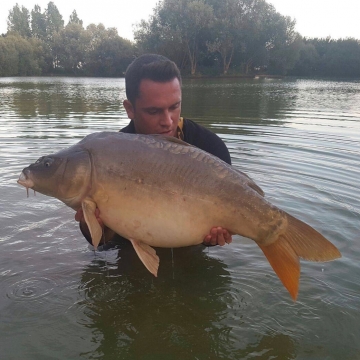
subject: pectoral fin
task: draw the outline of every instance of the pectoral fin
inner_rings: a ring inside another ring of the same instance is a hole
[[[97,220],[95,215],[96,203],[90,200],[84,200],[82,203],[82,207],[84,215],[85,220],[90,232],[92,240],[92,243],[95,249],[96,249],[99,244],[102,237],[103,233],[102,229]]]
[[[139,241],[131,239],[130,240],[136,252],[140,259],[148,270],[157,278],[157,274],[159,265],[159,258],[156,254],[156,251],[150,246],[140,241]]]

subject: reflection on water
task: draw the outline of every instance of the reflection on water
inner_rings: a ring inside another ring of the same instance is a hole
[[[100,329],[104,329],[97,352],[100,355],[115,353],[122,349],[122,358],[143,358],[150,354],[154,358],[159,355],[169,358],[185,358],[219,354],[232,329],[225,324],[214,328],[212,324],[218,322],[226,315],[227,307],[232,305],[226,293],[230,286],[230,277],[223,264],[219,261],[208,257],[199,249],[176,249],[172,258],[170,249],[159,249],[158,253],[161,260],[161,265],[158,279],[153,279],[141,263],[131,247],[128,246],[119,250],[117,266],[109,266],[109,262],[98,261],[85,268],[81,278],[82,283],[89,285],[85,291],[87,313],[92,322],[91,326],[95,333]],[[176,266],[176,264],[185,264],[185,266]]]
[[[359,248],[360,196],[358,190],[360,175],[360,83],[336,81],[207,79],[185,80],[183,95],[183,114],[217,132],[229,147],[234,165],[254,178],[271,202],[312,225],[331,240],[342,252],[343,258],[334,262],[320,264],[303,262],[299,298],[294,304],[255,243],[236,236],[231,246],[209,248],[159,249],[160,265],[158,279],[148,273],[129,244],[121,244],[116,249],[94,253],[88,247],[73,220],[74,212],[56,200],[39,194],[26,198],[26,191],[15,183],[21,169],[41,156],[68,146],[94,131],[117,130],[128,123],[122,104],[125,95],[123,79],[6,78],[0,80],[0,222],[2,231],[0,235],[0,344],[2,356],[7,359],[92,358],[103,359],[270,359],[354,359],[360,356],[359,338],[360,284]]]

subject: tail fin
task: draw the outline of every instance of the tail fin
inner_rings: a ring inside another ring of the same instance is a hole
[[[303,222],[288,214],[287,213],[288,223],[289,223],[287,232],[284,236],[299,257],[305,260],[314,261],[329,261],[341,257],[341,254],[337,248],[323,236],[313,228]]]
[[[278,276],[281,281],[290,294],[294,301],[296,300],[298,292],[299,281],[300,273],[300,264],[298,256],[286,240],[282,236],[278,240],[271,244],[266,246],[259,246],[265,255],[273,269]]]
[[[318,232],[308,225],[288,214],[288,228],[286,233],[282,235],[273,243],[267,246],[259,245],[269,262],[287,290],[288,290],[292,298],[296,300],[298,292],[300,269],[299,257],[306,260],[315,261],[329,261],[341,257],[341,254],[337,248]]]

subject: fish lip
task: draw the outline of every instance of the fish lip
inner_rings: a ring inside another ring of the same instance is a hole
[[[17,183],[27,188],[32,188],[34,186],[34,182],[30,179],[29,179],[27,175],[23,170],[20,175],[18,181],[17,179]]]

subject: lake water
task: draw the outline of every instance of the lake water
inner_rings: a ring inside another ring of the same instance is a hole
[[[42,156],[72,145],[89,133],[105,130],[118,130],[129,122],[121,104],[125,96],[124,79],[24,78],[1,78],[0,83],[0,347],[1,359],[310,359],[360,359],[360,353],[360,102],[360,81],[204,79],[184,81],[183,114],[214,131],[224,140],[230,150],[234,166],[251,176],[264,191],[271,202],[316,228],[340,249],[343,258],[329,263],[312,263],[303,261],[298,300],[293,302],[254,241],[235,236],[231,245],[211,248],[159,249],[160,269],[156,279],[146,270],[130,246],[94,253],[80,234],[73,211],[57,200],[38,194],[27,197],[25,189],[15,183],[22,169]]]

